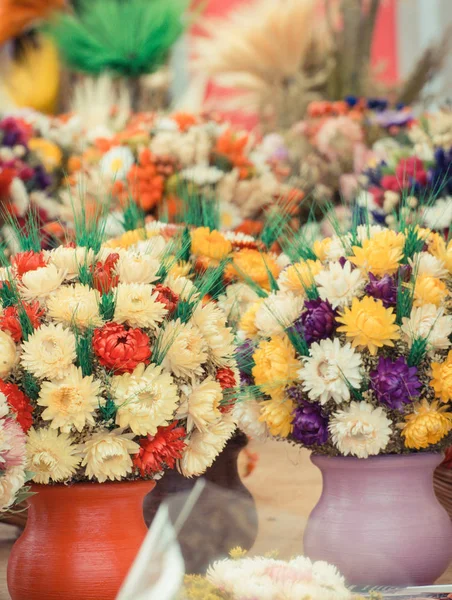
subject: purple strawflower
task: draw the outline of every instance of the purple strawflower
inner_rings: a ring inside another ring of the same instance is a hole
[[[311,403],[303,399],[296,408],[294,412],[293,427],[293,435],[294,439],[303,444],[308,446],[325,444],[328,438],[328,419],[322,413],[321,406],[317,403]]]
[[[366,293],[373,297],[382,301],[385,307],[390,307],[395,305],[397,301],[397,286],[394,278],[388,275],[384,275],[380,280],[371,273],[369,273],[369,277],[370,281],[365,288]]]
[[[403,408],[403,404],[407,404],[420,394],[421,383],[417,375],[417,366],[409,367],[406,362],[405,358],[401,356],[395,362],[388,358],[380,357],[376,370],[370,372],[370,385],[376,396],[379,402],[391,409],[399,409]]]
[[[337,325],[335,318],[338,314],[332,307],[330,303],[326,300],[317,299],[315,300],[307,300],[304,305],[305,311],[295,324],[295,328],[299,331],[301,330],[307,343],[310,344],[329,337],[332,335]]]
[[[2,140],[2,145],[12,147],[19,145],[27,145],[29,135],[29,131],[23,122],[12,117],[6,117],[0,121],[0,130],[3,135]]]
[[[42,165],[36,165],[33,180],[34,185],[35,189],[44,190],[50,186],[52,182],[51,178]]]
[[[251,376],[252,372],[252,368],[254,365],[253,355],[255,350],[255,347],[252,341],[247,338],[243,343],[236,348],[235,353],[236,358],[240,373],[244,375]]]

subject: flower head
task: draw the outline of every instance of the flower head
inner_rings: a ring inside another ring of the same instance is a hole
[[[24,274],[30,271],[33,271],[39,268],[44,268],[47,264],[45,258],[42,252],[35,252],[31,250],[24,252],[20,252],[14,255],[11,260],[11,263],[16,274],[20,280]]]
[[[403,257],[403,252],[405,241],[405,236],[401,233],[397,233],[391,230],[386,229],[371,237],[373,238],[363,240],[362,246],[353,246],[353,255],[348,259],[354,264],[364,270],[372,273],[377,276],[392,275],[397,271]]]
[[[334,443],[343,456],[351,455],[361,458],[367,458],[372,455],[376,455],[386,448],[392,433],[390,420],[382,407],[376,408],[366,402],[351,402],[348,407],[333,414],[330,420],[329,429]]]
[[[163,331],[160,335],[158,341],[160,347],[166,351],[163,365],[168,369],[177,377],[186,377],[191,378],[202,374],[202,366],[206,361],[208,357],[208,349],[207,344],[202,334],[194,324],[190,323],[183,323],[178,319],[166,324]]]
[[[99,313],[99,306],[100,296],[98,291],[84,285],[78,284],[74,284],[61,287],[50,295],[47,301],[47,307],[49,316],[57,322],[67,326],[75,325],[80,328],[95,327],[102,325],[103,321]]]
[[[394,361],[380,355],[378,364],[375,370],[370,372],[370,385],[378,401],[393,410],[402,409],[404,404],[408,404],[412,402],[414,398],[418,396],[422,385],[418,377],[416,366],[410,367],[407,365],[405,357],[401,356]]]
[[[419,275],[416,279],[414,293],[414,306],[418,307],[427,304],[432,304],[438,307],[443,303],[448,294],[448,290],[446,284],[438,278],[427,275]]]
[[[372,355],[376,355],[378,348],[385,346],[394,346],[394,341],[400,338],[398,327],[395,323],[396,316],[393,310],[385,308],[380,300],[376,300],[370,297],[365,297],[361,300],[354,297],[351,308],[346,307],[336,320],[343,325],[337,329],[340,332],[344,332],[347,337],[351,339],[353,347],[367,348]]]
[[[119,427],[125,428],[129,427],[135,435],[155,435],[159,426],[166,426],[172,418],[178,403],[178,392],[177,387],[171,375],[162,371],[162,367],[152,364],[146,367],[143,363],[139,363],[132,373],[127,373],[114,377],[112,383],[112,393],[118,407],[116,415],[116,422]]]
[[[436,444],[448,434],[452,428],[452,413],[446,412],[446,407],[438,408],[438,402],[434,402],[430,404],[425,399],[414,406],[414,412],[405,417],[406,423],[400,426],[402,430],[401,434],[405,439],[405,447],[418,450]]]
[[[348,306],[355,297],[360,294],[365,284],[365,279],[359,269],[353,269],[351,263],[346,261],[343,267],[340,262],[334,262],[330,263],[328,268],[322,271],[315,277],[315,281],[318,287],[318,291],[321,299],[329,301],[333,308],[341,306]]]
[[[298,371],[300,367],[300,363],[297,359],[294,347],[286,336],[275,336],[268,340],[264,340],[259,343],[253,355],[254,365],[252,369],[252,374],[255,380],[256,385],[261,386],[262,390],[270,395],[279,397],[285,388],[290,385],[298,379]]]
[[[0,392],[6,397],[8,406],[15,415],[17,421],[25,433],[31,428],[33,420],[33,407],[31,404],[30,400],[20,389],[17,385],[11,382],[7,383],[0,379]]]
[[[257,250],[249,249],[242,249],[234,255],[234,259],[232,263],[225,268],[225,276],[227,279],[232,278],[237,278],[245,281],[249,278],[258,284],[263,288],[267,290],[271,288],[270,284],[269,271],[275,279],[278,277],[280,270],[274,258],[269,254],[263,254]]]
[[[318,300],[306,300],[304,304],[305,311],[302,314],[299,320],[295,325],[296,329],[300,328],[307,343],[317,342],[323,339],[330,337],[334,332],[337,326],[335,319],[337,311],[333,309],[328,300],[316,299]]]
[[[28,433],[27,442],[27,448],[28,470],[34,474],[33,481],[42,484],[47,484],[51,481],[56,482],[64,481],[70,478],[76,471],[76,469],[80,462],[80,458],[77,455],[77,448],[73,445],[70,437],[64,433],[58,433],[56,429],[44,428],[37,429],[32,428]]]
[[[140,447],[139,452],[133,457],[133,464],[140,472],[142,476],[149,475],[153,475],[162,471],[166,467],[173,470],[177,460],[181,460],[186,444],[185,440],[186,434],[185,428],[178,426],[176,422],[166,427],[158,427],[157,432],[154,436],[149,435],[145,438],[141,439],[139,443]]]
[[[40,379],[48,378],[55,379],[65,377],[76,358],[76,342],[74,334],[70,331],[66,329],[60,324],[51,324],[47,325],[41,325],[22,345],[22,351],[21,362],[24,368]]]
[[[157,329],[159,325],[164,319],[168,312],[165,304],[157,301],[158,295],[153,286],[149,284],[142,284],[134,283],[130,284],[120,283],[117,288],[116,303],[114,320],[119,323],[126,323],[133,327],[145,327],[153,329]]]
[[[133,441],[134,433],[124,434],[122,429],[115,429],[111,431],[102,431],[95,433],[92,437],[85,441],[80,450],[83,459],[81,465],[82,467],[86,467],[85,473],[89,479],[95,478],[100,484],[108,480],[120,480],[132,471],[133,465],[131,455],[137,454],[140,448],[138,444]]]
[[[269,400],[266,400],[260,403],[261,411],[260,421],[265,423],[271,435],[287,438],[292,431],[293,427],[292,424],[294,405],[293,401],[288,397],[281,396],[276,398],[276,396]]]
[[[433,362],[431,366],[432,370],[432,379],[430,384],[435,391],[435,395],[443,402],[452,402],[452,349],[448,354],[447,358],[441,363]]]
[[[210,377],[208,377],[199,384],[194,386],[188,397],[188,412],[187,429],[190,433],[194,425],[199,431],[207,431],[210,425],[215,422],[221,417],[220,406],[223,396],[222,389],[220,383],[214,380]]]
[[[103,175],[113,180],[121,180],[125,179],[134,162],[134,157],[131,150],[125,146],[115,146],[105,153],[100,162],[100,168]]]
[[[193,314],[191,322],[199,329],[208,346],[212,360],[219,366],[226,366],[230,364],[235,349],[234,342],[234,336],[231,329],[226,326],[226,320],[225,315],[221,309],[212,301],[204,305],[198,305]]]
[[[321,406],[317,403],[308,402],[303,400],[297,404],[293,416],[293,437],[302,444],[308,446],[317,445],[321,445],[327,442],[329,434],[328,431],[328,419],[322,413]],[[290,389],[287,394],[290,396]]]
[[[37,329],[40,325],[45,312],[38,302],[34,302],[30,304],[23,302],[21,309],[15,306],[10,306],[4,309],[0,316],[0,329],[6,332],[8,332],[16,343],[22,342],[23,334],[22,327],[19,316],[18,310],[24,310],[33,328]]]
[[[119,276],[116,272],[116,266],[119,259],[119,254],[115,253],[111,253],[107,257],[104,262],[100,261],[96,262],[91,268],[93,281],[93,287],[101,294],[106,294],[118,285],[119,280]]]
[[[19,289],[21,294],[24,299],[29,301],[36,300],[43,300],[60,287],[65,278],[65,271],[58,269],[53,263],[46,266],[26,272],[23,276]]]
[[[101,328],[95,330],[93,337],[93,349],[99,360],[103,366],[117,374],[128,372],[132,372],[139,363],[147,363],[151,355],[150,339],[144,332],[139,329],[128,329],[122,325],[114,323],[108,323]]]
[[[147,254],[127,252],[121,255],[116,265],[116,273],[118,274],[120,283],[129,283],[147,284],[151,283],[157,279],[157,274],[160,264],[159,259],[151,255]]]
[[[303,365],[299,372],[299,376],[302,381],[303,390],[308,393],[310,399],[324,404],[332,399],[337,403],[351,400],[351,388],[359,389],[362,380],[361,369],[362,365],[361,356],[354,351],[349,342],[343,346],[338,338],[322,340],[318,343],[313,343],[310,349],[310,356],[304,359]]]
[[[397,297],[397,288],[395,280],[393,277],[387,274],[380,278],[375,277],[372,273],[369,273],[369,280],[370,280],[365,289],[366,293],[376,299],[381,300],[386,308],[396,305]]]
[[[4,378],[8,377],[11,371],[16,364],[18,360],[18,355],[17,351],[16,346],[11,336],[4,332],[5,331],[0,331],[0,377]]]
[[[451,345],[450,336],[452,333],[452,315],[444,315],[444,308],[438,308],[432,304],[424,304],[423,306],[412,309],[411,314],[409,318],[405,317],[402,320],[402,325],[401,330],[404,338],[411,348],[414,340],[418,338],[427,338],[429,349],[446,349]]]
[[[47,421],[51,421],[50,427],[68,433],[73,429],[81,432],[86,425],[94,425],[93,413],[99,407],[101,388],[100,383],[91,376],[84,377],[80,368],[71,365],[67,374],[62,379],[42,382],[37,404],[45,408],[42,414],[42,418]]]
[[[298,294],[305,295],[307,289],[312,288],[315,284],[314,277],[320,273],[323,269],[323,264],[319,261],[308,260],[293,264],[283,271],[280,276],[278,282],[279,288],[283,291],[289,291]]]
[[[232,244],[219,232],[215,230],[211,231],[206,227],[200,227],[191,232],[191,251],[196,256],[206,257],[215,261],[219,261],[228,256],[232,250]]]
[[[294,295],[292,292],[285,292],[279,291],[271,294],[260,304],[255,317],[255,324],[260,334],[265,337],[269,337],[273,335],[283,334],[286,329],[293,324],[300,314],[303,306],[303,297]]]

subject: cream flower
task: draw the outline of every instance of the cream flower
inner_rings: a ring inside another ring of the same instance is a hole
[[[23,466],[15,466],[2,473],[0,480],[0,511],[3,511],[13,505],[16,500],[17,493],[25,485],[25,472]]]
[[[237,324],[245,311],[259,299],[259,297],[255,291],[247,284],[240,282],[238,283],[234,283],[226,287],[225,293],[218,298],[218,303],[220,307],[224,311],[229,322],[232,323]]]
[[[443,260],[427,252],[422,252],[414,255],[412,259],[409,259],[409,263],[412,268],[414,273],[418,276],[425,275],[441,279],[447,277],[448,273],[447,269]]]
[[[440,230],[449,228],[452,221],[452,197],[439,198],[433,205],[425,209],[423,216],[424,224],[430,229]]]
[[[208,349],[207,344],[203,336],[197,327],[191,323],[184,324],[178,319],[166,324],[158,339],[159,348],[165,353],[163,364],[165,368],[172,372],[177,377],[185,378],[188,377],[192,378],[203,373],[202,366],[206,361],[208,357]]]
[[[97,290],[92,289],[88,285],[76,284],[63,286],[51,294],[47,300],[47,307],[49,316],[57,322],[67,326],[74,325],[79,328],[98,327],[102,325],[103,321],[99,313],[100,294]]]
[[[21,358],[21,362],[25,369],[34,375],[39,378],[59,379],[67,375],[70,367],[76,359],[76,340],[74,334],[70,331],[66,329],[60,324],[51,324],[47,325],[41,325],[22,345],[23,352]]]
[[[292,292],[304,296],[307,290],[315,285],[314,277],[323,270],[323,264],[319,261],[308,260],[296,263],[285,269],[281,274],[278,280],[279,288],[283,291]]]
[[[326,259],[329,261],[338,261],[342,257],[346,256],[350,253],[351,247],[351,236],[348,234],[343,236],[332,236],[329,242],[325,251],[326,253]]]
[[[154,292],[154,288],[151,284],[125,283],[120,283],[117,287],[116,303],[114,320],[119,323],[126,323],[132,327],[145,327],[153,329],[157,329],[159,325],[164,319],[168,311],[165,305],[157,301],[158,293]]]
[[[46,381],[42,384],[37,404],[45,408],[42,414],[42,418],[47,421],[51,421],[50,427],[68,433],[74,428],[79,432],[87,425],[94,425],[93,415],[101,400],[101,384],[91,376],[84,377],[81,369],[71,365],[67,374],[64,378],[56,381]]]
[[[255,320],[255,324],[260,334],[265,337],[270,337],[274,335],[281,334],[299,317],[302,311],[304,303],[303,297],[298,296],[291,292],[286,292],[280,291],[269,295],[260,305],[256,313]]]
[[[268,429],[265,421],[260,421],[261,413],[261,403],[250,393],[245,392],[245,396],[235,403],[232,411],[233,417],[237,424],[238,428],[251,438],[256,440],[263,441],[269,437]]]
[[[361,370],[362,364],[360,355],[354,351],[350,343],[342,345],[338,338],[322,340],[318,343],[313,343],[310,349],[310,357],[304,359],[304,363],[299,373],[303,388],[307,392],[310,399],[324,404],[332,399],[337,403],[350,400],[351,395],[350,387],[359,388],[362,380]]]
[[[130,455],[137,454],[140,448],[138,444],[133,441],[134,433],[123,434],[123,429],[116,429],[111,431],[101,431],[95,434],[83,444],[80,450],[83,458],[81,467],[86,467],[85,474],[90,479],[95,478],[100,483],[110,480],[120,480],[132,471],[133,465],[132,460]]]
[[[132,152],[127,146],[115,146],[105,153],[101,160],[99,165],[102,174],[110,179],[117,180],[125,179],[130,169],[134,163],[134,157]]]
[[[320,297],[324,300],[329,300],[333,308],[341,306],[348,306],[354,297],[358,296],[363,289],[365,284],[365,279],[359,269],[353,269],[351,263],[346,261],[343,268],[339,262],[330,263],[329,267],[315,276],[315,280],[318,287]]]
[[[16,345],[10,335],[4,332],[5,331],[0,331],[0,378],[5,378],[8,376],[18,360],[18,354],[17,350]]]
[[[200,295],[194,290],[196,289],[193,283],[187,278],[183,276],[174,276],[170,274],[165,280],[164,285],[168,287],[183,300],[194,299]]]
[[[158,259],[146,254],[128,252],[121,255],[116,265],[116,273],[118,274],[120,282],[128,284],[134,283],[141,284],[147,284],[151,283],[157,279],[157,272],[160,266],[160,262]]]
[[[351,402],[348,407],[333,414],[329,426],[333,441],[338,450],[345,456],[352,455],[361,458],[367,458],[372,455],[376,455],[386,448],[392,433],[390,420],[382,407],[376,408],[366,402]]]
[[[209,376],[199,384],[194,386],[188,397],[188,408],[187,431],[191,431],[194,425],[200,431],[207,431],[209,426],[221,417],[221,413],[219,410],[220,404],[223,396],[220,384]]]
[[[405,317],[402,320],[402,325],[401,330],[404,338],[407,343],[411,347],[415,338],[427,338],[429,349],[447,349],[451,344],[449,337],[452,333],[452,316],[444,314],[444,308],[438,308],[432,304],[425,304],[425,305],[413,308],[409,318]]]
[[[211,426],[207,431],[203,432],[195,430],[190,437],[182,458],[179,462],[179,469],[185,477],[201,476],[207,468],[211,466],[218,455],[224,448],[227,442],[233,434],[236,429],[236,423],[230,415],[226,415],[223,419]]]
[[[21,284],[19,289],[23,298],[30,301],[36,299],[40,300],[44,299],[60,287],[66,276],[65,270],[59,269],[55,264],[51,264],[32,271],[28,271],[23,275]]]
[[[190,322],[196,325],[200,331],[206,342],[210,351],[209,354],[213,362],[218,366],[230,366],[235,351],[234,338],[231,329],[226,327],[226,321],[224,313],[218,306],[211,302],[205,305],[198,305],[195,310]]]
[[[116,415],[116,422],[119,427],[124,428],[129,427],[134,434],[142,436],[155,435],[159,426],[166,426],[172,418],[178,404],[179,395],[177,387],[169,373],[162,372],[162,367],[153,364],[146,367],[142,362],[130,373],[113,377],[112,384],[112,393],[118,407]]]
[[[47,428],[43,428],[36,430],[32,428],[28,433],[27,440],[27,450],[28,470],[34,474],[33,481],[40,484],[48,484],[50,481],[59,482],[67,480],[75,473],[81,459],[76,455],[77,451],[76,446],[72,444],[71,438],[65,433],[58,433],[55,429]]]
[[[82,266],[88,266],[94,264],[95,256],[93,250],[85,247],[78,247],[74,248],[70,247],[60,246],[55,249],[45,253],[50,264],[55,266],[60,271],[65,272],[65,279],[70,280],[76,278],[78,275]]]

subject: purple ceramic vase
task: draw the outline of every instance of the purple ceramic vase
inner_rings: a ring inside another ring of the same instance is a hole
[[[420,453],[408,455],[391,455],[360,459],[349,457],[329,457],[314,455],[310,459],[322,472],[323,488],[320,500],[310,515],[304,537],[304,553],[313,560],[323,560],[336,565],[351,585],[381,585],[408,586],[432,584],[447,568],[452,558],[452,524],[446,512],[436,499],[433,488],[433,471],[443,459],[440,454]]]

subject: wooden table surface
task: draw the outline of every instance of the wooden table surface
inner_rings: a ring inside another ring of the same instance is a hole
[[[320,472],[310,463],[308,452],[278,442],[267,442],[263,444],[253,444],[250,449],[260,455],[256,468],[252,474],[244,480],[254,497],[257,505],[259,517],[259,532],[253,552],[258,553],[265,553],[271,550],[278,550],[281,557],[288,558],[303,551],[302,542],[303,533],[308,516],[320,496],[321,486]],[[0,600],[10,600],[6,585],[6,568],[8,556],[13,543],[16,532],[12,527],[0,525]],[[443,583],[452,583],[452,565],[439,581]]]

